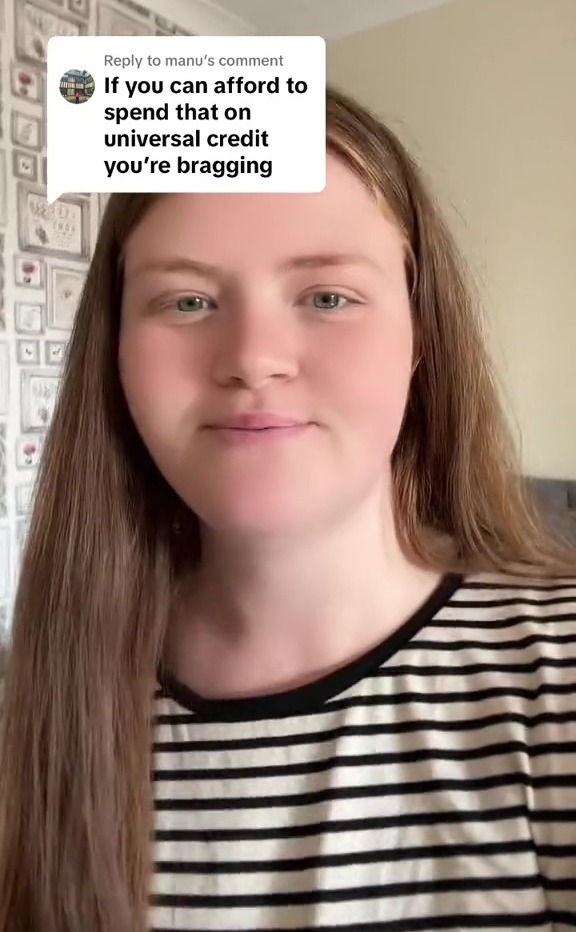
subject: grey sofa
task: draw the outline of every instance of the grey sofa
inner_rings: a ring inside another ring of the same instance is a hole
[[[529,483],[539,502],[543,513],[551,529],[559,533],[562,537],[566,538],[576,546],[576,480],[560,480],[530,477]]]

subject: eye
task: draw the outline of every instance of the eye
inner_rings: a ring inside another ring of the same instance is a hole
[[[348,304],[353,304],[358,303],[344,295],[337,292],[327,291],[316,291],[308,297],[312,298],[313,306],[317,309],[326,311],[341,310]]]
[[[210,299],[197,295],[189,295],[177,299],[174,303],[174,307],[180,312],[185,313],[201,311],[209,309],[209,308],[202,305],[211,305]]]

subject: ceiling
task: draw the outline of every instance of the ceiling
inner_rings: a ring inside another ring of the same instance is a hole
[[[248,26],[248,32],[267,35],[320,35],[329,40],[337,39],[382,25],[389,22],[442,5],[450,0],[203,0],[210,6],[223,13],[238,19]]]

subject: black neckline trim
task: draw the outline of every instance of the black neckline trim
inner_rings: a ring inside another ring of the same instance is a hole
[[[305,686],[274,694],[254,697],[210,700],[204,699],[176,678],[160,664],[157,674],[158,682],[164,695],[195,714],[199,721],[222,722],[235,722],[274,719],[314,713],[326,702],[347,690],[378,668],[414,637],[437,612],[448,603],[463,581],[463,576],[455,574],[446,574],[434,591],[417,611],[392,634],[359,658]]]

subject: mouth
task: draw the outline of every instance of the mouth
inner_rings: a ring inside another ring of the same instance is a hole
[[[305,421],[282,426],[246,427],[215,426],[210,428],[210,432],[224,442],[233,445],[257,445],[281,442],[299,437],[310,429],[313,425]]]
[[[256,411],[247,413],[235,415],[207,426],[214,429],[228,429],[252,431],[256,431],[276,429],[286,429],[306,426],[309,422],[297,417],[267,412],[261,412]]]

